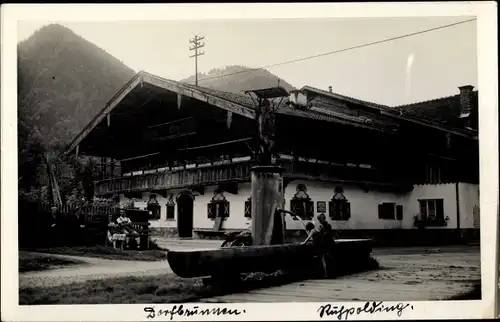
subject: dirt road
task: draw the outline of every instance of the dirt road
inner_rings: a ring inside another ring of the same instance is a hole
[[[381,264],[380,270],[351,275],[336,279],[322,280],[308,280],[271,288],[255,290],[245,293],[228,295],[204,300],[206,302],[309,302],[352,301],[356,300],[367,301],[374,300],[393,301],[444,300],[471,290],[480,279],[480,263],[479,248],[458,247],[449,249],[451,251],[431,252],[412,250],[400,250],[399,254],[389,254],[387,249],[374,251],[375,256]]]
[[[376,249],[372,252],[381,264],[382,269],[375,272],[370,272],[333,280],[319,281],[305,281],[262,290],[255,290],[244,295],[235,294],[215,299],[213,301],[272,301],[306,301],[316,301],[330,299],[344,300],[358,299],[362,300],[371,298],[382,299],[399,299],[402,295],[406,299],[435,299],[444,298],[466,291],[480,276],[480,268],[479,247],[456,246],[452,247],[442,247],[440,252],[435,248],[384,248]],[[139,262],[59,255],[54,255],[83,261],[88,264],[39,272],[22,273],[19,277],[19,287],[33,286],[44,287],[105,278],[129,276],[152,276],[172,272],[167,261],[149,262]],[[167,248],[183,250],[219,247],[220,241],[169,240]]]

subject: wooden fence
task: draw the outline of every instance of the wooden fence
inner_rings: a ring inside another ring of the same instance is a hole
[[[109,222],[119,213],[119,208],[108,206],[100,206],[88,205],[81,207],[66,205],[56,207],[57,212],[54,218],[51,205],[24,201],[19,200],[19,207],[18,225],[19,229],[19,246],[27,248],[36,248],[66,246],[89,245],[104,245]]]

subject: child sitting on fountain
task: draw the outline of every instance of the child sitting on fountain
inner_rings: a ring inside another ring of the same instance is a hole
[[[322,213],[317,216],[317,219],[320,225],[319,230],[322,234],[325,244],[327,248],[332,246],[335,242],[334,233],[332,226],[327,222],[325,214]]]
[[[324,241],[323,235],[321,231],[315,228],[314,223],[310,222],[306,224],[306,232],[308,233],[308,237],[306,239],[303,244],[310,242],[314,245],[315,257],[321,260],[322,267],[323,271],[323,275],[326,279],[328,276],[327,265],[326,265]]]

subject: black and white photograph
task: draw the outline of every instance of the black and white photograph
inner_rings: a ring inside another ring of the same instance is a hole
[[[115,316],[107,319],[166,319],[250,319],[269,319],[257,305],[286,303],[291,311],[308,302],[311,319],[370,319],[379,313],[389,319],[416,316],[420,303],[455,303],[456,308],[477,302],[476,317],[493,317],[499,267],[496,252],[498,245],[498,196],[498,171],[482,165],[489,157],[498,169],[498,151],[484,151],[482,129],[498,129],[484,115],[498,116],[498,102],[482,92],[492,93],[491,84],[480,80],[480,23],[478,15],[366,17],[206,19],[87,19],[74,11],[75,19],[59,14],[56,18],[18,19],[14,24],[15,60],[10,79],[16,79],[8,91],[17,91],[13,144],[18,150],[2,148],[2,200],[17,208],[16,232],[9,247],[18,263],[12,303],[19,309],[65,305],[135,304],[135,317]],[[17,155],[17,172],[4,166],[5,153]],[[498,145],[498,134],[491,133],[492,146]],[[8,171],[15,182],[4,182]],[[486,186],[482,179],[496,180]]]

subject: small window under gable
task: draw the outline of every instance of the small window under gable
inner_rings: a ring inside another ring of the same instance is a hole
[[[167,201],[166,208],[166,220],[174,220],[175,218],[175,201],[173,200],[173,196],[171,193],[169,196],[169,200]]]
[[[296,193],[290,201],[290,210],[302,219],[305,220],[309,220],[313,219],[314,215],[314,203],[311,199],[307,193],[307,187],[303,184],[298,184],[296,189]]]
[[[220,217],[223,219],[229,217],[230,213],[230,207],[229,209],[230,204],[225,197],[221,189],[217,189],[214,194],[211,200],[207,205],[207,215],[209,219],[215,220],[216,217]]]
[[[351,215],[350,204],[346,198],[343,193],[344,192],[342,187],[339,186],[335,188],[335,192],[332,198],[329,202],[329,215],[332,220],[338,221],[345,220],[349,220]]]

